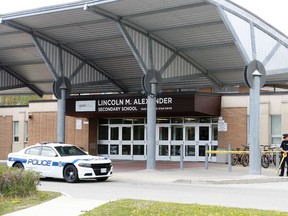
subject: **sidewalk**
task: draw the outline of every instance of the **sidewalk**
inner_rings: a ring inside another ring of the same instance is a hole
[[[154,170],[146,170],[146,161],[114,161],[114,172],[113,181],[150,182],[160,182],[170,184],[247,184],[273,182],[288,182],[288,177],[283,177],[281,178],[277,175],[275,166],[270,168],[261,170],[261,175],[249,175],[249,167],[244,167],[240,165],[233,166],[231,172],[229,172],[227,164],[223,164],[209,163],[208,169],[205,169],[204,163],[184,163],[184,167],[183,170],[180,169],[179,162],[157,162],[156,169]],[[70,197],[64,194],[60,197],[42,204],[33,207],[9,214],[4,215],[7,216],[29,216],[34,215],[51,216],[64,215],[77,216],[82,214],[87,211],[91,210],[105,203],[105,201],[78,199]]]

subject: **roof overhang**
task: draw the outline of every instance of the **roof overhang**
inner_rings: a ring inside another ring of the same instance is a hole
[[[148,0],[144,2],[139,0],[112,0],[86,1],[48,7],[27,11],[2,15],[0,29],[0,94],[52,94],[53,82],[62,77],[66,77],[70,80],[73,94],[102,93],[133,93],[142,91],[142,78],[149,70],[154,69],[160,73],[162,80],[162,90],[174,90],[191,91],[201,88],[212,87],[220,90],[226,88],[244,85],[243,70],[246,64],[255,59],[261,61],[265,67],[267,74],[266,84],[286,84],[288,66],[287,37],[255,15],[229,1],[221,0],[181,0],[164,2],[160,0]]]

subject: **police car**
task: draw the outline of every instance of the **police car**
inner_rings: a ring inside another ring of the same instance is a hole
[[[47,177],[64,179],[70,183],[74,183],[82,179],[95,179],[99,181],[104,181],[111,177],[113,172],[113,168],[111,160],[107,158],[103,157],[96,156],[92,156],[88,154],[77,146],[69,144],[53,143],[40,143],[28,147],[18,152],[8,154],[7,166],[11,167],[15,167],[23,169],[31,169],[41,174],[41,177]]]

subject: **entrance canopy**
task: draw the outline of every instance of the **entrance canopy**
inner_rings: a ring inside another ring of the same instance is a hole
[[[142,91],[141,81],[143,74],[147,74],[150,69],[154,69],[161,74],[161,90],[195,90],[199,88],[212,87],[217,92],[244,85],[243,70],[248,63],[255,59],[263,63],[267,72],[266,84],[286,84],[288,68],[288,40],[286,36],[253,14],[229,1],[221,0],[114,0],[93,0],[42,8],[23,12],[1,15],[0,36],[0,94],[37,94],[41,96],[45,94],[52,94],[52,84],[61,77],[65,77],[71,82],[71,94],[98,93],[133,93]]]

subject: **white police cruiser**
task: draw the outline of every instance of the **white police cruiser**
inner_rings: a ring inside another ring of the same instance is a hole
[[[40,173],[42,178],[43,177],[60,178],[65,180],[70,183],[74,183],[82,179],[95,179],[99,181],[104,181],[111,177],[113,172],[113,168],[111,160],[107,158],[103,157],[96,156],[92,156],[88,154],[77,146],[69,144],[53,143],[39,143],[28,147],[18,152],[8,154],[7,166],[12,167],[17,167],[23,169],[31,169]]]

